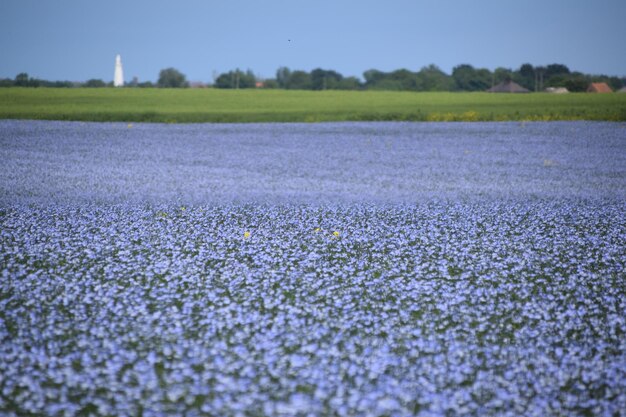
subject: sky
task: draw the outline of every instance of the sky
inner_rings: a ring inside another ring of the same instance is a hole
[[[360,77],[368,69],[387,71],[404,68],[414,71],[433,63],[449,74],[456,65],[467,64],[492,70],[498,67],[517,69],[522,64],[545,65],[558,62],[583,73],[626,76],[626,0],[314,0],[220,0],[0,0],[0,78],[12,78],[24,71],[32,77],[50,80],[85,81],[92,78],[112,81],[116,54],[121,54],[126,82],[136,77],[141,81],[156,81],[160,70],[174,66],[192,81],[212,82],[216,75],[234,69],[251,70],[261,78],[272,78],[280,66],[309,71],[316,68],[332,69],[346,76]]]

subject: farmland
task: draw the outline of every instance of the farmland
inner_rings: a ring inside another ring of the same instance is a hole
[[[527,94],[449,93],[423,93],[371,91],[317,91],[185,89],[46,89],[0,88],[0,119],[40,119],[51,120],[153,122],[181,123],[192,122],[317,122],[340,121],[500,121],[593,120],[626,121],[626,94],[583,94],[552,95],[543,93]]]
[[[626,408],[626,255],[626,124],[605,122],[403,123],[214,124],[99,123],[0,120],[0,352],[0,415],[282,416],[474,416],[617,415]]]

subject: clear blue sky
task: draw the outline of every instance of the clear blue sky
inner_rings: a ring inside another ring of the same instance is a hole
[[[515,69],[526,62],[536,65],[560,63],[586,73],[626,76],[626,0],[317,0],[313,1],[283,0],[170,0],[0,0],[0,77],[14,78],[20,71],[42,79],[81,81],[96,77],[108,81],[113,79],[115,54],[121,54],[127,82],[135,75],[142,81],[156,81],[160,69],[176,67],[191,80],[211,82],[214,74],[236,68],[252,70],[263,77],[273,77],[280,66],[309,71],[318,67],[360,77],[364,71],[373,68],[386,71],[402,68],[417,70],[433,62],[449,74],[454,66],[463,63],[491,69],[501,66]]]

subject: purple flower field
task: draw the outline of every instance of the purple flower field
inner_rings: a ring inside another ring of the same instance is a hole
[[[51,122],[0,121],[0,415],[207,416],[619,416],[626,407],[626,124],[613,123],[370,123],[227,125],[140,125]]]
[[[626,123],[551,122],[543,123],[379,123],[184,125],[0,121],[0,203],[116,203],[175,202],[204,204],[261,202],[276,203],[397,202],[418,203],[434,199],[583,198],[626,197]]]

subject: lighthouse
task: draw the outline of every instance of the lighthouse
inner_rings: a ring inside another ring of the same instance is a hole
[[[115,68],[113,85],[116,87],[123,87],[124,85],[123,69],[122,66],[121,57],[118,53],[118,55],[116,55],[115,64]]]

